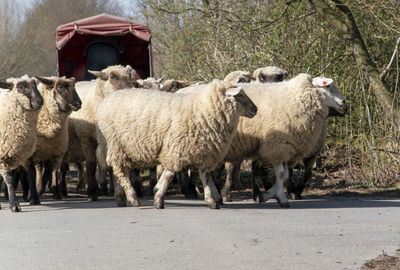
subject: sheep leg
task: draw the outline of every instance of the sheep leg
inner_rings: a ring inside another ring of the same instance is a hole
[[[292,193],[294,193],[295,197],[296,201],[297,200],[303,199],[301,195],[305,187],[305,184],[311,179],[312,175],[313,165],[317,158],[317,155],[315,155],[311,157],[304,160],[304,172],[300,182],[299,183],[295,183],[293,184],[294,186]]]
[[[7,186],[9,197],[9,205],[12,212],[20,212],[21,210],[21,208],[17,200],[16,201],[15,190],[13,186],[13,177],[12,172],[8,170],[9,171],[1,172],[1,173],[5,182]]]
[[[284,183],[288,178],[289,174],[288,167],[286,163],[282,163],[284,164],[274,165],[275,178],[276,178],[274,185],[266,192],[260,194],[259,202],[262,203],[260,202],[266,201],[272,198],[276,198],[278,202],[282,208],[288,208],[289,206],[287,198],[284,192]]]
[[[53,198],[57,200],[61,199],[60,189],[59,184],[59,176],[57,172],[57,167],[52,164],[49,169],[49,172],[48,172],[51,178],[51,189],[53,196]]]
[[[87,176],[85,167],[83,162],[82,162],[75,163],[75,164],[78,170],[78,174],[79,176],[77,185],[76,190],[77,190],[85,188],[85,187],[87,183]]]
[[[67,191],[66,178],[66,174],[69,169],[69,164],[65,162],[61,162],[63,163],[60,166],[60,177],[61,175],[60,184],[61,192],[64,197],[67,197],[68,195]]]
[[[125,202],[125,198],[123,198],[123,192],[125,193],[126,199],[130,202],[132,206],[141,206],[134,188],[133,187],[129,178],[129,169],[121,170],[123,169],[117,168],[113,168],[113,170],[114,174],[117,179],[116,184],[116,188],[117,196],[116,194],[117,205],[120,206],[125,206],[120,202]],[[122,187],[123,191],[121,190],[120,187]]]
[[[34,164],[36,178],[35,179],[36,183],[36,187],[37,193],[41,196],[43,195],[45,191],[46,184],[47,183],[43,182],[43,168],[42,163],[36,163],[38,164]]]
[[[233,183],[233,176],[234,172],[235,164],[228,162],[225,163],[226,169],[226,180],[221,192],[222,196],[224,202],[228,202],[232,201],[231,196],[231,190]]]
[[[164,169],[159,180],[154,188],[154,194],[155,192],[154,199],[154,206],[158,209],[164,209],[164,202],[165,194],[167,190],[168,186],[172,181],[174,177],[175,173],[175,172],[172,171],[167,169]]]
[[[150,170],[150,192],[151,194],[149,195],[154,195],[153,192],[155,185],[156,187],[158,177],[157,176],[157,167],[151,167]]]
[[[14,186],[16,190],[18,183],[18,179],[21,184],[23,192],[23,198],[25,202],[28,202],[29,200],[29,183],[28,179],[27,172],[23,167],[18,167],[14,173],[14,178],[15,184]]]
[[[272,187],[272,185],[268,180],[268,171],[267,169],[263,167],[261,163],[257,161],[253,161],[252,164],[252,173],[253,193],[253,200],[256,201],[259,197],[260,191],[260,187],[263,186],[265,191]],[[263,179],[267,178],[267,180]]]
[[[240,172],[241,162],[239,163],[235,163],[233,169],[232,182],[233,180],[233,189],[237,190],[241,190]]]
[[[36,187],[37,187],[36,182],[36,169],[31,160],[28,164],[24,165],[24,168],[27,174],[27,178],[29,183],[29,199],[30,205],[37,205],[41,204],[40,201],[38,193]]]
[[[95,177],[96,169],[97,166],[96,161],[87,161],[86,166],[86,170],[88,185],[88,190],[87,188],[88,196],[88,201],[97,201],[97,196],[96,191],[97,185]]]
[[[107,179],[106,168],[102,168],[101,166],[98,166],[96,171],[96,175],[97,181],[100,186],[100,194],[106,196],[108,193],[108,183],[106,177]]]
[[[112,173],[109,177],[114,179],[113,184],[114,182],[114,198],[117,203],[117,206],[120,207],[126,207],[126,197],[121,185],[120,184],[117,177]]]
[[[109,191],[108,196],[112,197],[114,194],[115,193],[114,180],[112,176],[113,176],[112,168],[108,168],[106,171],[106,174],[108,170],[109,179],[108,177],[109,185]]]
[[[181,187],[181,191],[185,196],[185,198],[197,198],[197,193],[195,189],[195,185],[193,185],[190,181],[188,172],[188,168],[183,168],[182,171],[176,173],[177,178],[179,183]]]
[[[219,209],[218,201],[222,201],[222,199],[219,195],[219,199],[216,193],[218,193],[216,188],[207,170],[201,170],[199,173],[203,185],[204,191],[204,199],[208,206],[212,209]]]

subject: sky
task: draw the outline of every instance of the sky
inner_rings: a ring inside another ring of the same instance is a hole
[[[131,10],[132,4],[133,1],[131,0],[113,0],[118,3],[122,6],[123,10],[127,10],[125,11]],[[31,7],[32,3],[36,1],[37,0],[15,0],[17,3],[22,5],[26,7]],[[126,14],[127,18],[130,14]],[[74,0],[70,0],[72,1]]]

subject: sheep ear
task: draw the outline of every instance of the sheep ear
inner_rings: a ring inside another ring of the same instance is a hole
[[[329,86],[333,81],[333,80],[329,78],[317,77],[312,79],[312,84],[316,87],[322,87]]]
[[[107,80],[108,78],[108,74],[106,72],[98,71],[94,71],[88,70],[88,72],[92,74],[98,78],[102,79],[103,80]]]
[[[125,68],[128,70],[133,70],[133,68],[129,65],[128,64]]]
[[[14,84],[10,82],[6,82],[0,81],[0,88],[7,89],[11,89],[9,90],[13,89],[14,85]]]
[[[286,70],[284,70],[283,73],[283,77],[286,78],[289,74],[290,73]]]
[[[166,78],[162,77],[156,81],[158,82],[156,83],[160,84],[164,82],[166,80],[164,79]]]
[[[136,81],[137,80],[139,79],[139,76],[137,72],[135,71],[137,70],[131,69],[131,76],[132,80]]]
[[[53,88],[55,84],[55,81],[50,79],[45,78],[43,77],[35,76],[36,79],[43,84],[50,88]]]
[[[234,96],[238,95],[243,88],[241,87],[234,87],[236,88],[231,88],[227,89],[226,93],[225,91],[225,96]]]

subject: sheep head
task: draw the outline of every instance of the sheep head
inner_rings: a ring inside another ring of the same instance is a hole
[[[317,87],[322,90],[322,92],[325,98],[325,103],[329,109],[329,116],[344,116],[347,112],[348,106],[347,106],[345,98],[334,83],[332,79],[328,78],[321,77],[317,77],[312,79],[312,83],[314,87]]]
[[[7,89],[10,94],[15,95],[18,103],[26,110],[37,110],[41,108],[43,104],[43,99],[39,92],[37,88],[36,81],[32,78],[27,75],[22,76],[24,77],[18,78],[10,78],[5,82],[0,82],[0,88]]]
[[[139,77],[137,73],[132,67],[128,65],[124,67],[120,65],[111,66],[106,68],[101,71],[87,71],[89,72],[97,77],[101,81],[103,94],[105,96],[114,91],[128,88],[132,88]]]
[[[283,80],[287,75],[288,77],[288,72],[277,67],[273,66],[268,66],[260,68],[259,68],[254,71],[252,76],[253,81],[258,82],[264,83],[271,82],[278,82],[283,81]]]
[[[60,111],[65,112],[76,111],[80,109],[82,103],[76,91],[75,86],[75,78],[68,79],[65,77],[50,77],[46,78],[37,76],[36,79],[45,86],[46,91],[53,91],[54,95],[57,105]]]
[[[239,111],[240,116],[245,116],[243,117],[251,118],[255,116],[257,112],[257,106],[253,102],[247,95],[241,86],[239,87],[228,82],[222,81],[214,80],[210,86],[214,85],[217,89],[224,97],[225,100],[229,100],[233,103],[236,104]]]
[[[250,82],[252,78],[252,74],[250,72],[244,71],[233,71],[225,76],[224,81],[230,82],[233,83],[246,83]]]

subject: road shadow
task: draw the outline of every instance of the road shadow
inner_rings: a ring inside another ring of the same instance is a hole
[[[396,208],[400,207],[400,198],[384,197],[334,197],[324,196],[318,197],[314,196],[311,198],[306,198],[303,200],[289,200],[290,205],[290,209],[326,209],[361,208]],[[41,206],[30,206],[29,203],[21,203],[22,211],[26,212],[47,211],[70,209],[95,209],[118,208],[113,198],[107,197],[100,197],[98,201],[88,202],[86,198],[81,196],[72,196],[61,200],[54,200],[50,197],[43,197]],[[260,204],[249,199],[244,200],[240,197],[235,197],[233,202],[224,203],[220,208],[223,210],[228,210],[254,209],[287,210],[280,207],[276,200],[271,200],[267,202]],[[178,195],[166,196],[165,209],[191,209],[208,208],[202,197],[195,199],[186,199],[182,196]],[[150,195],[145,197],[140,198],[141,206],[134,209],[145,210],[155,209],[153,205],[153,199]],[[1,201],[2,209],[8,209],[8,203],[3,198]]]

